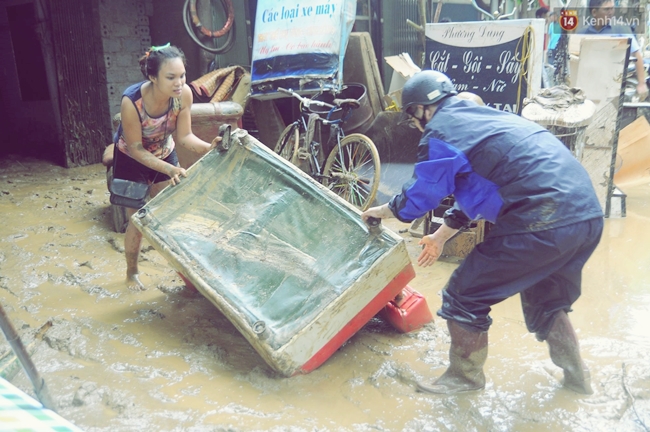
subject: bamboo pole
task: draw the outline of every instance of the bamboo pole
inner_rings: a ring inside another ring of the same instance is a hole
[[[435,13],[433,20],[433,23],[438,23],[439,21],[440,16],[442,8],[443,0],[438,0],[436,8]]]
[[[37,371],[25,347],[16,331],[0,303],[0,327],[16,356],[19,360],[25,372],[32,384],[36,395],[45,408],[55,411],[55,405],[44,380]]]

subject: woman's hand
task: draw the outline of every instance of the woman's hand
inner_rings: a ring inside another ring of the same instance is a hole
[[[222,141],[222,137],[220,136],[216,136],[212,141],[210,147],[208,151],[216,148],[218,144]]]
[[[187,177],[186,170],[183,168],[175,166],[169,164],[169,168],[166,174],[170,177],[170,181],[172,185],[172,186],[177,184],[180,183],[180,177]]]

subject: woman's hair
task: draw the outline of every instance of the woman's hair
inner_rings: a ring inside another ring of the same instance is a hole
[[[183,52],[178,48],[169,44],[157,47],[153,45],[139,60],[139,64],[143,75],[147,80],[151,76],[157,76],[162,65],[168,60],[176,58],[180,58],[185,66],[186,64],[186,60]]]

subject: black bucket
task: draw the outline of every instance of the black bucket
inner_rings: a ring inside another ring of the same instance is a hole
[[[347,134],[352,133],[364,133],[371,125],[373,118],[373,111],[369,101],[366,88],[363,84],[355,83],[350,83],[343,86],[341,92],[335,94],[329,93],[323,93],[312,98],[332,105],[334,99],[354,99],[360,102],[359,108],[352,110],[344,121],[342,128]],[[309,110],[318,114],[323,118],[328,118],[329,110],[323,107],[313,106]],[[341,119],[342,113],[342,109],[338,108],[331,113],[329,120],[337,120]]]

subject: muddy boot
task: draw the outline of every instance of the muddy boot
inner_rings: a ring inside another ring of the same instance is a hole
[[[445,373],[431,384],[417,382],[417,390],[438,394],[452,394],[469,391],[480,390],[485,387],[485,377],[483,371],[483,367],[487,358],[487,349],[488,341],[487,332],[474,333],[466,330],[454,321],[448,320],[447,322],[451,339],[450,356],[450,364]]]
[[[588,369],[582,360],[579,351],[579,347],[577,336],[565,311],[557,312],[552,326],[546,339],[549,346],[550,356],[554,364],[558,366],[564,370],[564,379],[563,386],[580,394],[593,394],[590,382],[590,374]]]

